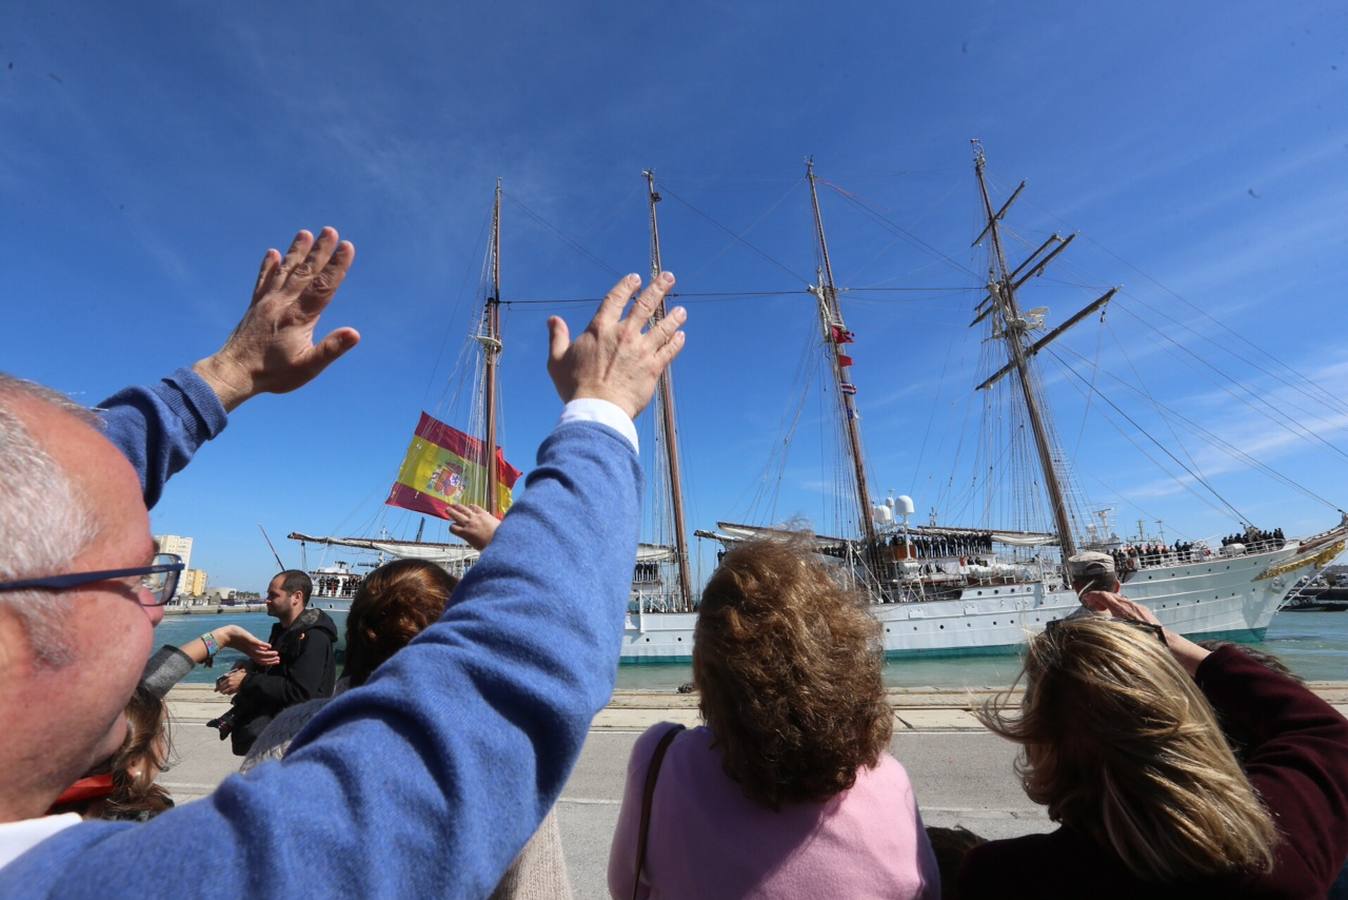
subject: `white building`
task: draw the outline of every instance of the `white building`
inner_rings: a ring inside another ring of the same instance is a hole
[[[191,555],[194,538],[174,535],[155,535],[154,538],[158,546],[158,552],[176,554],[181,558],[185,568],[191,568]]]

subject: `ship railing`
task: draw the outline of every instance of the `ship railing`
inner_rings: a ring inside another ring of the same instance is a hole
[[[1173,547],[1159,552],[1140,553],[1136,556],[1128,555],[1129,571],[1189,564],[1195,564],[1271,552],[1282,549],[1288,542],[1286,540],[1268,539],[1215,548],[1204,545],[1195,545],[1192,549],[1185,551],[1176,551]]]

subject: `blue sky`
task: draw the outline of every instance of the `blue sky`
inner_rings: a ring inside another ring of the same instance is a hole
[[[845,295],[873,488],[903,492],[965,525],[1003,513],[977,477],[982,335],[966,328],[987,261],[968,245],[979,229],[968,139],[985,141],[995,193],[1031,182],[1010,219],[1015,257],[1055,230],[1083,235],[1021,302],[1049,306],[1052,324],[1112,284],[1126,287],[1104,324],[1079,325],[1059,354],[1095,383],[1255,522],[1293,532],[1326,528],[1337,514],[1198,437],[1201,427],[1346,508],[1348,359],[1341,308],[1348,247],[1348,9],[1325,3],[1256,3],[1010,4],[739,3],[395,5],[337,4],[280,14],[274,4],[143,4],[132,18],[113,5],[7,3],[0,15],[0,367],[95,402],[127,382],[147,381],[214,351],[243,310],[261,253],[303,228],[333,224],[358,245],[358,261],[324,323],[358,327],[363,344],[303,393],[255,399],[173,484],[152,518],[155,530],[193,535],[212,584],[259,588],[273,566],[256,530],[332,533],[382,526],[411,535],[416,518],[380,507],[421,408],[454,417],[452,377],[479,295],[484,230],[495,177],[505,179],[504,297],[540,299],[596,297],[621,273],[648,268],[642,168],[654,167],[667,196],[660,208],[666,262],[686,292],[783,291],[716,302],[690,298],[689,342],[676,371],[692,528],[752,517],[837,523],[829,398],[798,377],[817,328],[812,299],[801,291],[815,269],[802,160],[813,153],[824,187],[823,206],[839,285],[944,289]],[[1132,446],[1168,461],[1096,399],[1088,410],[1074,378],[1047,359],[1042,372],[1062,443],[1092,504],[1166,523],[1167,535],[1216,536],[1231,530],[1234,516],[1189,492]],[[586,306],[509,306],[503,379],[507,455],[525,469],[558,409],[542,364],[548,313],[584,325]],[[1242,342],[1244,338],[1316,380],[1332,399],[1314,402],[1281,382],[1296,379]],[[771,462],[798,407],[793,450],[780,470]],[[1184,414],[1168,419],[1116,376]],[[1299,438],[1274,419],[1301,421],[1319,440]],[[732,239],[702,213],[749,240],[763,255]]]

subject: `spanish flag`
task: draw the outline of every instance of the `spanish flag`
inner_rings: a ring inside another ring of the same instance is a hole
[[[385,504],[448,519],[446,511],[447,504],[476,502],[485,504],[488,476],[483,445],[480,441],[441,422],[423,412],[395,482]],[[494,453],[497,474],[498,508],[502,514],[512,505],[513,487],[522,473],[507,463],[499,446]]]

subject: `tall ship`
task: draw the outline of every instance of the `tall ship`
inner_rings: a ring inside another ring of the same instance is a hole
[[[448,466],[443,446],[428,446],[442,462],[430,468],[430,477],[409,477],[407,460],[385,504],[421,513],[413,538],[398,537],[385,523],[368,535],[318,535],[294,530],[287,537],[299,544],[303,567],[315,582],[312,602],[325,609],[346,612],[365,572],[390,559],[418,559],[432,562],[461,579],[481,555],[478,550],[459,540],[424,540],[427,520],[443,519],[446,501],[478,505],[500,519],[507,512],[518,471],[507,465],[499,437],[501,417],[499,368],[504,346],[501,323],[501,231],[503,188],[498,179],[493,200],[490,233],[484,267],[483,299],[469,335],[472,348],[449,378],[451,384],[469,386],[461,403],[452,399],[438,413],[453,421],[462,416],[466,429],[461,433],[423,412],[409,456],[438,439],[455,447]],[[667,370],[658,386],[650,468],[654,475],[644,506],[648,512],[644,528],[653,538],[639,543],[630,586],[633,608],[650,607],[686,611],[694,608],[675,422],[673,374]],[[646,172],[652,224],[651,251],[652,273],[660,272],[660,248],[653,208],[658,199],[652,172]],[[374,560],[357,563],[325,559],[331,552],[356,553]],[[450,442],[432,436],[445,431],[454,433]],[[312,547],[319,557],[311,566],[309,556]],[[666,314],[663,301],[654,316]]]
[[[1259,529],[1231,506],[1242,530],[1212,547],[1205,541],[1168,543],[1140,529],[1136,540],[1125,540],[1113,532],[1107,519],[1087,522],[1078,493],[1069,489],[1070,466],[1060,451],[1035,362],[1062,334],[1105,308],[1119,289],[1110,289],[1053,328],[1045,330],[1045,308],[1023,309],[1017,292],[1063,252],[1076,236],[1051,236],[1014,267],[1008,263],[1002,240],[1003,219],[1026,185],[1023,181],[1000,207],[994,207],[985,175],[986,161],[981,144],[974,141],[974,167],[984,225],[972,244],[988,248],[987,290],[973,310],[970,326],[985,329],[984,347],[1002,349],[994,368],[974,390],[1008,394],[1009,412],[999,419],[1011,425],[998,475],[1021,480],[1020,498],[1037,493],[1050,512],[1051,529],[961,527],[957,524],[913,523],[915,505],[906,495],[876,503],[868,476],[848,329],[825,232],[813,162],[806,163],[817,258],[817,282],[809,288],[816,300],[822,345],[832,383],[837,428],[845,448],[842,481],[854,498],[855,531],[841,536],[808,535],[820,555],[869,599],[871,612],[882,624],[884,649],[889,657],[950,657],[1015,653],[1048,623],[1080,609],[1079,599],[1064,578],[1062,561],[1084,549],[1114,555],[1127,597],[1148,606],[1165,626],[1196,639],[1261,641],[1281,602],[1298,580],[1321,569],[1345,549],[1348,515],[1325,531],[1298,539]],[[673,662],[689,660],[697,614],[636,603],[628,619],[621,654],[626,662]],[[720,521],[715,529],[695,532],[727,549],[747,540],[801,536],[780,526]]]
[[[1139,521],[1138,534],[1120,537],[1103,509],[1089,513],[1054,425],[1036,360],[1057,354],[1060,336],[1106,310],[1119,288],[1109,289],[1050,329],[1045,307],[1023,308],[1020,293],[1067,249],[1077,235],[1051,235],[1013,267],[1004,248],[1005,217],[1026,186],[1022,181],[999,207],[993,204],[982,146],[974,142],[974,165],[982,227],[971,246],[987,251],[986,287],[971,311],[970,328],[981,329],[985,371],[975,390],[983,400],[988,490],[1005,491],[1015,512],[998,528],[985,522],[940,522],[935,513],[918,522],[915,503],[907,496],[876,497],[867,463],[850,333],[827,239],[812,160],[806,167],[816,265],[816,282],[808,286],[818,324],[816,347],[822,355],[832,424],[841,449],[836,474],[840,529],[832,535],[793,523],[724,520],[693,534],[723,552],[744,541],[765,538],[806,539],[842,579],[864,595],[881,626],[886,655],[945,657],[1015,653],[1049,622],[1080,609],[1079,599],[1064,580],[1062,560],[1085,549],[1113,555],[1128,597],[1149,607],[1164,625],[1196,639],[1260,641],[1283,600],[1298,581],[1321,570],[1345,549],[1348,515],[1319,533],[1297,538],[1262,529],[1212,489],[1195,463],[1157,445],[1190,479],[1212,492],[1239,526],[1224,539],[1168,542]],[[691,659],[697,603],[683,486],[673,366],[661,378],[651,409],[653,447],[645,453],[649,470],[643,542],[638,550],[621,650],[624,663],[684,662]],[[500,326],[500,185],[498,181],[488,256],[489,285],[473,337],[479,352],[475,393],[476,452],[491,473],[497,418],[496,372],[502,347]],[[386,558],[431,559],[461,577],[479,553],[463,543],[421,541],[424,520],[413,540],[290,534],[300,545],[361,550]],[[654,172],[644,171],[652,274],[663,269]],[[1137,424],[1091,380],[1078,389],[1123,419]],[[496,481],[464,499],[504,513]],[[337,589],[354,590],[347,579]]]

